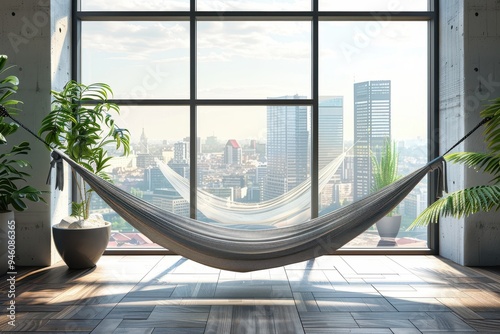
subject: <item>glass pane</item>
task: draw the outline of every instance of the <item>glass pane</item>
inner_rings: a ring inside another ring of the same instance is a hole
[[[202,214],[198,219],[226,224],[251,225],[255,228],[262,228],[297,223],[310,219],[309,144],[309,108],[301,106],[270,106],[268,107],[200,107],[198,111],[198,132],[201,138],[202,149],[198,159],[198,208]],[[294,96],[276,97],[286,99],[294,99]]]
[[[338,193],[348,186],[343,185],[345,171],[346,166],[340,156],[344,151],[344,105],[343,96],[320,96],[319,107],[319,127],[318,131],[319,141],[319,168],[320,172],[319,181],[319,205],[320,215],[330,212],[340,207],[340,199],[345,200],[344,196],[339,197]]]
[[[117,157],[111,160],[108,170],[111,175],[115,185],[165,210],[184,216],[189,216],[189,198],[185,199],[177,192],[159,167],[167,167],[185,178],[185,182],[189,185],[189,109],[184,107],[141,107],[121,106],[121,116],[116,120],[119,126],[128,129],[131,134],[131,143],[132,153],[126,157]],[[112,210],[96,195],[94,195],[91,209],[92,213],[102,213],[104,218],[112,223],[112,231],[108,248],[156,248],[160,247],[136,230]],[[112,147],[108,150],[112,154]],[[157,158],[160,162],[156,163]]]
[[[320,100],[320,160],[323,145],[335,153],[334,142],[339,143],[341,130],[336,127],[340,122],[344,123],[343,132],[344,150],[349,150],[343,163],[342,172],[332,179],[320,195],[322,213],[364,197],[372,191],[373,170],[371,155],[378,151],[387,137],[396,142],[399,155],[399,175],[405,175],[424,165],[427,160],[427,106],[428,102],[427,65],[427,22],[390,22],[377,34],[368,37],[360,33],[378,24],[373,22],[321,22],[320,27],[320,96],[342,97],[342,106],[334,107],[334,100]],[[426,205],[427,197],[427,179],[424,179],[399,206],[399,212],[402,217],[401,223],[396,239],[382,242],[374,226],[347,246],[352,247],[427,247],[427,228],[406,232],[406,228]],[[333,124],[329,127],[337,132],[329,131],[326,124]]]
[[[199,0],[197,2],[197,10],[202,11],[309,11],[311,8],[311,0],[297,0],[293,1],[285,0],[275,0],[271,1],[267,0],[249,0],[227,1]]]
[[[198,80],[198,98],[222,98],[231,99],[260,98],[264,99],[273,96],[282,96],[290,94],[298,94],[306,98],[310,96],[311,88],[311,24],[307,22],[198,22]]]
[[[81,0],[81,9],[84,11],[189,11],[190,0],[178,0],[174,1],[170,0],[157,0],[153,1],[135,0],[129,0],[125,1],[121,0]]]
[[[353,1],[325,0],[319,0],[319,11],[378,11],[391,12],[414,11],[428,11],[428,0],[406,0],[402,1],[386,0],[357,0]],[[383,21],[388,21],[391,19],[384,18]]]
[[[83,83],[100,82],[108,83],[113,89],[115,98],[124,99],[181,98],[189,98],[189,22],[154,22],[82,22],[82,57],[81,61],[82,71],[82,79]]]

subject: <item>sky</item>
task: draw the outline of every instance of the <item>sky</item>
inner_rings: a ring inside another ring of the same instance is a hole
[[[291,11],[300,10],[311,10],[311,0],[197,0],[197,10],[204,11],[213,11],[246,10],[250,11],[275,10],[287,10]],[[372,11],[400,11],[409,10],[424,11],[427,7],[427,0],[357,0],[353,1],[323,0],[318,0],[319,6],[319,10],[330,11],[353,11],[357,10]],[[189,10],[190,0],[129,0],[125,1],[121,0],[81,0],[82,4],[82,10],[115,10],[119,11],[136,10],[146,11],[163,10],[185,11]]]
[[[426,136],[427,96],[427,22],[399,22],[381,19],[372,21],[350,22],[333,21],[320,23],[319,45],[320,49],[320,95],[335,95],[344,96],[345,135],[348,140],[353,134],[353,83],[371,80],[392,80],[392,104],[393,138],[402,139]],[[255,98],[262,99],[297,94],[311,97],[311,25],[307,22],[254,22],[202,21],[198,23],[197,64],[198,98]],[[83,22],[82,57],[83,83],[100,82],[111,84],[116,98],[164,98],[185,99],[189,98],[189,22],[156,22]],[[265,135],[265,107],[204,107],[199,109],[198,122],[198,136],[204,137],[214,135],[222,139],[260,137]],[[122,106],[122,125],[130,130],[134,139],[138,139],[144,127],[149,138],[177,140],[189,134],[189,111],[187,107],[134,107]],[[382,5],[398,8],[399,1],[380,1]],[[222,8],[236,2],[214,2]],[[159,6],[167,2],[158,0],[147,3]],[[271,5],[280,6],[284,1],[266,1]],[[250,6],[258,1],[236,3]],[[176,1],[176,6],[182,6],[183,1]],[[123,5],[136,3],[132,2],[118,2]],[[295,1],[295,5],[300,6],[302,1]],[[423,3],[416,0],[409,3]]]

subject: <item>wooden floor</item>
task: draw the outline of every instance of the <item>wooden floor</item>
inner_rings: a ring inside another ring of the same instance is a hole
[[[2,277],[0,285],[2,308],[0,332],[163,333],[286,333],[435,333],[464,332],[500,333],[500,271],[496,268],[464,268],[435,256],[327,256],[311,261],[274,269],[242,274],[209,268],[177,256],[104,256],[94,270],[72,271],[61,263],[49,268],[26,268],[17,272],[15,289],[10,289],[6,276]],[[6,312],[11,302],[15,302],[15,328]],[[15,297],[8,294],[15,290]]]

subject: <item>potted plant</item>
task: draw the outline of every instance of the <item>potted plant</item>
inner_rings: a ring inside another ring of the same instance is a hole
[[[398,171],[398,160],[399,156],[397,150],[395,142],[387,138],[383,146],[381,146],[379,156],[372,153],[372,170],[373,180],[372,191],[375,192],[391,184],[400,178]],[[401,215],[398,214],[397,207],[376,223],[376,228],[381,239],[378,245],[381,246],[392,246],[396,245],[395,239],[400,229],[401,221]]]
[[[19,126],[13,122],[7,122],[6,113],[15,114],[15,107],[20,101],[10,99],[11,95],[17,92],[19,81],[16,76],[6,74],[10,67],[6,67],[8,57],[4,55],[0,55],[0,144],[2,148],[0,155],[0,264],[0,275],[5,274],[8,268],[8,242],[10,238],[7,231],[12,231],[14,219],[14,211],[24,211],[27,207],[26,201],[38,202],[43,200],[41,191],[29,185],[25,184],[30,176],[24,169],[32,166],[25,160],[20,157],[29,153],[30,147],[28,142],[21,142],[20,144],[12,146],[5,151],[3,146],[7,146],[7,137],[16,132]]]
[[[112,144],[121,154],[128,155],[130,148],[128,130],[117,128],[112,113],[119,114],[119,109],[118,105],[109,101],[113,90],[105,83],[96,83],[87,85],[73,81],[69,81],[60,92],[52,91],[53,99],[51,112],[42,121],[39,133],[52,148],[57,148],[65,153],[73,160],[95,174],[106,180],[112,182],[106,170],[113,156],[109,156],[106,147]],[[102,255],[107,246],[111,230],[111,223],[103,221],[102,216],[90,216],[90,207],[93,190],[73,172],[78,197],[72,202],[71,216],[64,219],[58,224],[53,225],[52,230],[56,247],[59,253],[68,266],[73,269],[89,268],[94,266]]]
[[[500,97],[490,103],[480,114],[483,119],[489,119],[485,124],[485,141],[487,148],[487,152],[458,152],[445,155],[446,160],[453,163],[461,163],[471,168],[491,174],[492,178],[489,184],[472,187],[460,190],[447,194],[436,201],[424,210],[409,227],[409,230],[419,226],[425,226],[431,223],[437,223],[441,216],[445,217],[452,216],[458,218],[466,217],[478,212],[487,212],[493,209],[498,210],[500,206],[500,106]]]

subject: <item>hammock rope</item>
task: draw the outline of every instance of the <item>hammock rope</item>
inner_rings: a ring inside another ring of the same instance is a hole
[[[96,193],[114,210],[129,223],[154,242],[185,257],[209,266],[232,271],[245,272],[282,266],[307,260],[331,253],[355,238],[396,207],[429,172],[436,170],[444,171],[444,156],[439,156],[414,172],[401,178],[392,184],[362,199],[327,214],[293,225],[256,230],[250,225],[241,226],[236,220],[235,226],[208,223],[177,215],[159,208],[134,196],[122,189],[100,178],[74,161],[62,151],[53,148],[51,156],[56,162],[50,164],[56,168],[57,178],[62,178],[63,169],[62,160],[69,164]],[[25,128],[1,107],[1,116],[6,115]],[[27,129],[27,131],[46,144],[43,139]],[[484,119],[474,131],[489,120]],[[470,135],[473,131],[458,142],[457,145]]]

